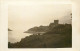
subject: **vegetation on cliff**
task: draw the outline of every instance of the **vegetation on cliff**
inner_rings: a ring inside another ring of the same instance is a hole
[[[48,31],[42,35],[38,34],[38,35],[35,34],[34,36],[34,34],[26,37],[20,40],[22,41],[15,43],[10,43],[9,41],[8,46],[10,48],[63,48],[72,47],[72,28],[71,24],[60,24],[62,25],[57,25],[57,26],[51,29],[48,30],[50,31]]]

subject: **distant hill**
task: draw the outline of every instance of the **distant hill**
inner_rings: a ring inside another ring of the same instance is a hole
[[[59,25],[59,23],[58,25],[59,20],[54,20],[54,23],[50,23],[49,26],[42,26],[30,28],[29,30],[24,32],[25,33],[34,33],[34,34],[38,33],[42,33],[46,32],[50,30],[56,26]]]
[[[49,30],[49,26],[38,26],[40,27],[35,27],[31,28],[27,31],[23,32],[26,33],[43,33],[48,31]]]
[[[8,31],[12,31],[12,30],[8,28]]]

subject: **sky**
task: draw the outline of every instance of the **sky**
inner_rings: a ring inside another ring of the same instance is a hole
[[[46,26],[53,22],[54,22],[55,19],[58,19],[59,21],[59,23],[71,23],[70,19],[71,17],[70,16],[72,15],[70,15],[72,8],[71,9],[71,4],[36,4],[30,5],[32,4],[29,4],[25,5],[8,5],[8,27],[12,30],[14,30],[23,31],[23,32],[29,29],[30,28],[35,27],[33,26],[38,26],[42,25]]]

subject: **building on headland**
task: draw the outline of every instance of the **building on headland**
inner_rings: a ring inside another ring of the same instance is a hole
[[[55,24],[59,24],[59,20],[54,20],[54,24],[57,25]]]
[[[49,24],[49,29],[52,29],[57,26],[71,26],[71,24],[66,24],[68,23],[63,24],[59,24],[59,20],[54,20],[54,22]]]
[[[54,20],[54,23],[50,23],[49,26],[50,29],[58,25],[59,25],[59,20]]]

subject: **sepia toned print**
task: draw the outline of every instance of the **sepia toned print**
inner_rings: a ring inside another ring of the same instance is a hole
[[[46,4],[40,5],[41,4],[37,5],[9,5],[8,8],[8,48],[71,48],[72,46],[72,11],[71,4]]]

